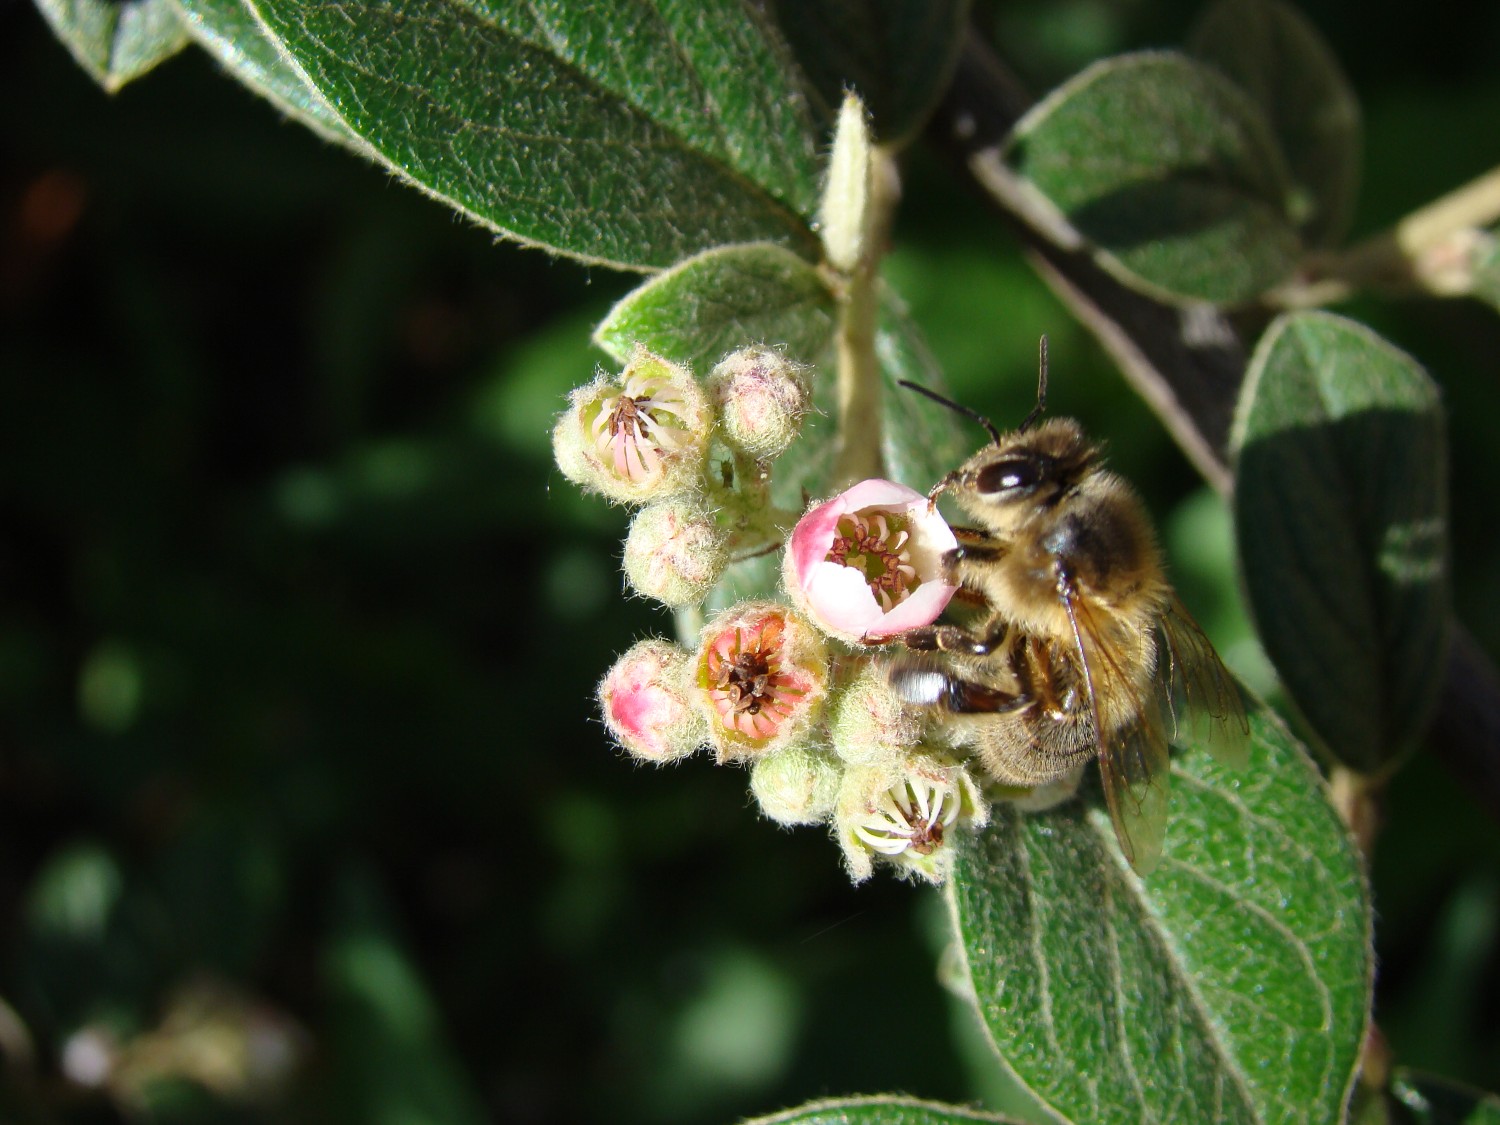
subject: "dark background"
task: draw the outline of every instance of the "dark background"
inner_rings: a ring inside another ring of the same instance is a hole
[[[93,87],[27,4],[0,0],[0,1046],[0,1118],[21,1121],[341,1121],[714,1123],[826,1095],[897,1090],[960,1101],[984,1094],[967,1022],[934,982],[944,923],[937,896],[885,878],[851,889],[827,838],[758,820],[740,774],[697,759],[668,770],[635,769],[610,749],[594,714],[592,686],[618,650],[671,622],[619,590],[620,513],[579,497],[550,465],[549,419],[599,360],[587,332],[633,279],[512,248],[276,115],[191,50],[112,98]],[[889,275],[908,297],[960,399],[1005,420],[1030,405],[1037,334],[1052,335],[1054,409],[1082,417],[1149,497],[1186,599],[1251,683],[1268,684],[1236,601],[1225,518],[1154,420],[1029,272],[1010,242],[931,156],[913,153]],[[1463,782],[1423,755],[1392,784],[1374,868],[1381,966],[1378,1019],[1401,1060],[1500,1088],[1500,834]],[[1367,112],[1367,160],[1358,236],[1500,162],[1500,10],[1490,3],[1387,7],[1329,1],[1306,8],[1346,65]],[[1459,616],[1490,652],[1500,651],[1500,542],[1495,533],[1500,317],[1471,301],[1347,307],[1425,361],[1446,392],[1452,429],[1454,565]],[[1182,40],[1193,5],[1041,1],[980,7],[980,24],[1038,91],[1101,54]]]

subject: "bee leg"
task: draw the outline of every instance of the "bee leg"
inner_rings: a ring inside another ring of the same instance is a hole
[[[1005,543],[989,539],[968,542],[961,541],[959,546],[945,552],[941,561],[945,578],[955,585],[966,586],[965,577],[966,572],[981,573],[1009,553]]]
[[[954,714],[993,714],[1025,709],[1034,703],[1028,695],[1006,691],[953,676],[939,669],[914,664],[894,667],[891,671],[889,682],[897,694],[909,703],[925,706],[938,706]]]
[[[988,635],[981,636],[959,626],[948,624],[926,626],[910,630],[900,635],[907,648],[917,651],[938,651],[977,656],[989,655],[1006,634],[1003,627]]]

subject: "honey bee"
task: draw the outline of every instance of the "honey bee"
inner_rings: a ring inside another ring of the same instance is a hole
[[[947,579],[983,606],[968,625],[939,623],[902,634],[907,649],[936,656],[899,658],[890,669],[890,683],[907,702],[942,709],[951,731],[999,785],[1032,788],[1066,780],[1097,756],[1104,796],[1122,852],[1137,874],[1148,874],[1160,858],[1166,827],[1171,738],[1199,741],[1225,764],[1242,767],[1248,752],[1248,726],[1239,689],[1204,634],[1183,608],[1167,578],[1150,521],[1134,488],[1103,466],[1101,451],[1073,418],[1042,419],[1046,400],[1047,346],[1042,337],[1037,405],[1015,432],[1002,433],[987,419],[912,383],[903,384],[983,424],[993,441],[943,478],[929,495],[932,504],[946,492],[980,527],[954,529],[960,544],[942,559]]]

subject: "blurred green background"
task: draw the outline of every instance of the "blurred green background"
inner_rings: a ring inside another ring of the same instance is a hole
[[[633,279],[502,245],[386,175],[284,123],[192,50],[111,99],[90,84],[26,2],[0,0],[0,940],[0,1120],[28,1122],[229,1121],[714,1123],[836,1093],[891,1091],[964,1101],[987,1091],[968,1023],[935,983],[944,922],[938,896],[885,878],[851,889],[828,840],[756,819],[741,774],[696,760],[661,771],[634,768],[609,749],[593,710],[592,686],[618,650],[671,622],[619,590],[620,513],[577,495],[549,464],[550,417],[599,360],[587,332]],[[1034,279],[1009,240],[930,154],[913,153],[889,276],[908,298],[959,398],[1002,419],[1021,416],[1033,396],[1036,335],[1052,335],[1054,409],[1082,417],[1149,496],[1186,598],[1242,674],[1269,685],[1236,599],[1226,516],[1100,353]],[[1375,862],[1381,1025],[1401,1060],[1500,1088],[1500,832],[1461,781],[1424,756],[1394,782]],[[1408,10],[1328,0],[1305,7],[1342,59],[1367,109],[1367,169],[1357,236],[1500,162],[1500,7],[1470,2]],[[1500,651],[1500,551],[1493,488],[1500,475],[1500,318],[1473,302],[1350,307],[1424,361],[1446,389],[1452,429],[1458,615],[1490,652]],[[978,20],[1037,91],[1104,53],[1181,41],[1194,4],[1035,0],[980,6]]]

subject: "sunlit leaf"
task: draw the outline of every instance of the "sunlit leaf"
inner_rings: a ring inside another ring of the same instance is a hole
[[[789,356],[804,364],[821,360],[834,330],[835,299],[816,267],[781,246],[763,243],[719,248],[694,257],[642,285],[620,301],[595,331],[595,342],[624,364],[636,342],[705,374],[726,352],[757,342],[785,348]]]
[[[1192,53],[1222,70],[1260,106],[1281,147],[1296,190],[1290,212],[1307,241],[1315,245],[1334,241],[1346,230],[1357,196],[1361,150],[1360,114],[1357,100],[1333,53],[1310,22],[1292,6],[1277,0],[1221,0],[1203,13],[1188,42]]]
[[[1003,1061],[1042,1102],[1068,1120],[1098,1125],[1146,1121],[1269,1122],[1338,1120],[1349,1093],[1368,1017],[1371,969],[1369,904],[1360,860],[1310,760],[1277,720],[1262,711],[1252,716],[1253,747],[1248,769],[1229,771],[1198,750],[1175,756],[1168,840],[1160,866],[1144,881],[1128,870],[1092,783],[1083,797],[1038,814],[1000,805],[987,832],[963,845],[950,894],[980,1013]]]
[[[1247,592],[1262,643],[1303,714],[1338,760],[1363,771],[1379,771],[1408,751],[1422,731],[1443,671],[1448,604],[1445,429],[1437,387],[1416,362],[1358,323],[1320,312],[1281,317],[1267,330],[1254,353],[1238,409],[1233,441],[1237,452],[1235,520]]]
[[[560,1],[524,5],[514,0],[386,0],[350,5],[308,0],[247,0],[311,88],[394,170],[455,208],[506,235],[582,259],[643,269],[664,268],[704,248],[767,239],[815,256],[816,244],[805,223],[818,197],[817,143],[795,65],[754,5],[733,0],[686,6],[663,2],[585,7]]]
[[[190,40],[170,0],[36,0],[37,6],[53,30],[83,68],[105,89],[112,93],[185,47]]]
[[[175,0],[184,28],[239,81],[274,104],[280,111],[325,137],[361,151],[364,147],[339,116],[331,110],[278,51],[275,42],[270,39],[241,0]]]
[[[1215,69],[1174,53],[1157,52],[1116,57],[1093,65],[1055,91],[1021,120],[1005,155],[1009,163],[1098,250],[1101,263],[1128,284],[1169,297],[1226,302],[1249,300],[1286,277],[1296,264],[1300,246],[1290,214],[1291,190],[1283,161],[1258,106]]]

